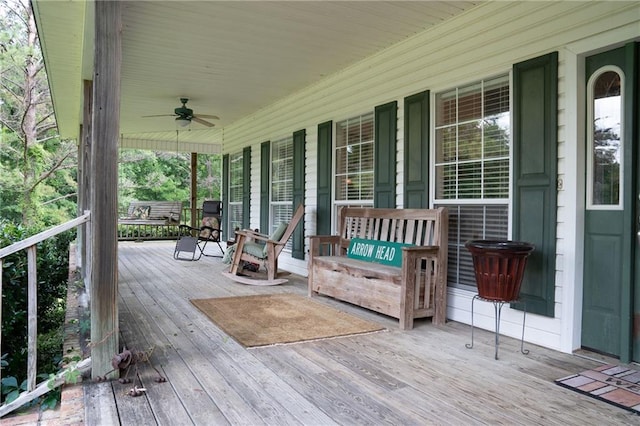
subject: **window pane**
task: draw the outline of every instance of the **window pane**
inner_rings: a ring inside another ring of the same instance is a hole
[[[460,205],[447,205],[449,212],[449,236],[448,259],[448,284],[455,286],[476,286],[472,257],[464,245],[467,241],[477,239],[492,239],[505,240],[508,235],[508,207],[504,205],[468,206]]]
[[[495,161],[488,161],[484,163],[484,194],[484,198],[500,198],[504,199],[508,198],[509,174],[509,160],[508,158]]]
[[[230,155],[229,160],[229,203],[242,202],[243,194],[243,154],[241,152],[236,154]]]
[[[457,157],[457,127],[452,126],[436,130],[436,162],[441,163],[445,162],[456,161]]]
[[[499,157],[509,157],[510,126],[510,116],[508,112],[497,115],[488,117],[483,120],[484,158]]]
[[[293,138],[287,138],[272,143],[271,182],[271,202],[285,202],[293,200]]]
[[[456,177],[457,165],[453,164],[454,165],[448,165],[436,166],[436,199],[457,199],[457,179]]]
[[[271,214],[272,220],[271,228],[268,232],[268,234],[276,230],[279,225],[284,222],[289,222],[292,216],[292,204],[290,203],[285,204],[276,204],[272,205],[272,210]]]
[[[477,162],[471,163],[463,163],[458,165],[458,198],[465,199],[477,199],[482,197],[482,186],[481,182],[482,176],[482,168],[481,163]]]
[[[436,95],[436,103],[439,107],[436,112],[436,126],[441,126],[456,123],[457,119],[457,90],[454,90]]]
[[[362,116],[361,135],[360,141],[364,142],[373,142],[374,138],[374,123],[373,114]]]
[[[479,122],[473,122],[460,125],[458,131],[458,158],[460,161],[478,159],[482,158],[482,135]]]
[[[243,190],[244,186],[243,175],[243,153],[241,152],[229,155],[229,193],[228,206],[225,207],[226,212],[229,222],[229,237],[233,238],[233,230],[243,228]]]
[[[510,108],[509,93],[509,85],[508,76],[505,75],[496,79],[485,81],[484,86],[484,117],[503,114],[501,113],[509,112]]]
[[[361,168],[362,157],[361,154],[362,147],[358,144],[352,144],[347,147],[347,173],[357,173]]]
[[[622,153],[621,124],[622,109],[621,86],[621,79],[618,73],[609,70],[598,77],[593,86],[593,106],[592,167],[592,205],[613,205],[618,206],[620,202],[620,186],[621,180],[620,168]]]
[[[361,164],[360,171],[364,173],[372,173],[374,166],[374,148],[373,141],[372,141],[365,144],[361,145],[360,149],[361,159]]]
[[[472,120],[479,120],[482,116],[482,103],[481,82],[458,89],[458,116],[457,121],[462,122]]]
[[[336,148],[335,152],[336,152],[335,156],[336,166],[336,174],[345,174],[347,170],[347,164],[349,155],[347,147],[342,147],[340,148]]]
[[[374,136],[374,116],[372,112],[364,115],[339,122],[336,125],[337,132],[335,154],[335,197],[336,202],[345,201],[358,201],[367,203],[373,200],[373,184],[374,150],[373,140]]]
[[[240,229],[243,227],[242,218],[243,209],[242,208],[242,204],[232,204],[230,203],[226,210],[227,216],[228,214],[229,222],[230,236],[233,237],[232,231],[236,229]]]

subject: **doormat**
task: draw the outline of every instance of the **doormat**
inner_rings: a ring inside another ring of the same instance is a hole
[[[623,366],[611,365],[604,365],[596,368],[556,380],[555,383],[561,386],[603,401],[638,414],[640,414],[640,371]]]
[[[245,347],[254,347],[299,342],[366,333],[383,330],[382,326],[335,309],[312,300],[308,297],[292,294],[270,294],[234,297],[203,299],[194,299],[190,301],[224,331]]]

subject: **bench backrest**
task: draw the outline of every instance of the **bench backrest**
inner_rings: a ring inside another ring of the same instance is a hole
[[[149,220],[159,220],[163,219],[166,220],[170,218],[175,222],[180,222],[182,211],[182,201],[132,201],[128,208],[128,216],[131,217],[136,208],[148,206],[150,207]]]
[[[342,248],[346,250],[351,238],[358,238],[411,244],[419,246],[443,246],[447,244],[448,217],[446,208],[441,207],[436,209],[397,209],[342,207],[339,213],[339,232]]]

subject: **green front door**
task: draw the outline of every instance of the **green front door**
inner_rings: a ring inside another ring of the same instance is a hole
[[[636,202],[638,195],[634,179],[636,175],[633,158],[638,154],[637,135],[633,125],[635,115],[633,97],[638,86],[635,68],[636,44],[629,45],[586,58],[585,76],[586,86],[586,195],[584,261],[584,282],[581,342],[584,348],[611,355],[627,361],[635,357],[632,353],[633,344],[632,324],[634,277],[634,258],[638,242]]]

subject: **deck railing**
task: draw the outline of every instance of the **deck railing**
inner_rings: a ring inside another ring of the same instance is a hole
[[[48,391],[64,383],[64,378],[61,373],[52,380],[47,380],[36,387],[37,363],[37,271],[36,262],[37,258],[36,249],[37,244],[68,230],[72,229],[90,221],[90,211],[77,218],[0,249],[0,301],[2,297],[2,276],[3,258],[22,250],[27,250],[27,269],[28,273],[27,290],[27,370],[27,389],[13,402],[0,406],[0,418],[8,413],[30,401],[44,394]],[[82,362],[77,368],[84,369],[90,362],[90,358]],[[0,324],[2,319],[2,307],[0,302]],[[0,330],[0,343],[1,345],[2,334]]]

